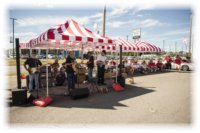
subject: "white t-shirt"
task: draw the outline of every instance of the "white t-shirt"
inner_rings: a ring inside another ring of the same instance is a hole
[[[131,66],[136,69],[140,67],[140,64],[136,63],[132,63]]]
[[[97,61],[102,61],[104,65],[106,63],[104,62],[108,59],[107,58],[106,56],[102,56],[101,54],[97,56]]]
[[[129,62],[127,62],[123,64],[125,65],[123,66],[127,67],[131,66]]]

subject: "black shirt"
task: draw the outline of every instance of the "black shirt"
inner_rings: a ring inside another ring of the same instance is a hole
[[[94,68],[94,56],[90,56],[89,58],[89,62],[91,63],[88,64],[88,68]]]
[[[32,68],[37,67],[42,65],[41,61],[39,59],[33,58],[28,58],[24,63],[24,64],[29,66],[29,68]]]
[[[72,67],[72,65],[67,65],[66,70],[67,73],[73,73],[74,71]],[[69,56],[67,56],[66,63],[70,63],[74,62],[74,59]]]

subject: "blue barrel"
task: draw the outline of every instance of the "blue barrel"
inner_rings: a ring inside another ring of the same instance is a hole
[[[79,57],[79,51],[75,51],[74,54],[75,52],[75,56],[76,58]]]
[[[67,53],[68,52],[64,51],[64,55],[66,58]]]

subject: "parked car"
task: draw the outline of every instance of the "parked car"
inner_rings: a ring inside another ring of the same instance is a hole
[[[58,57],[56,58],[60,59],[64,59],[64,56],[62,55],[58,55]]]
[[[129,56],[128,55],[127,60],[130,60],[135,58],[137,58],[133,56]]]
[[[22,59],[26,59],[29,58],[29,54],[22,54],[21,57]]]
[[[183,60],[181,64],[181,70],[184,71],[190,71],[194,70],[194,63],[192,62],[185,61]],[[172,69],[176,69],[176,66],[174,61],[172,61],[171,66]],[[164,64],[167,62],[163,61],[163,65]]]
[[[37,55],[37,58],[41,59],[45,59],[46,57],[46,55],[44,54],[40,54],[42,55]]]
[[[181,65],[181,70],[185,71],[189,71],[194,70],[194,65],[191,61],[190,63],[188,62],[182,62]],[[172,69],[176,69],[176,66],[174,62],[170,63],[172,64]]]
[[[56,57],[52,54],[48,54],[47,57],[50,59],[52,59]]]

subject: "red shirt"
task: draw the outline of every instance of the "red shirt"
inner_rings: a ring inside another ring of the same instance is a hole
[[[181,59],[180,58],[176,58],[175,61],[176,64],[180,65],[181,63]]]
[[[155,66],[155,63],[153,62],[151,62],[147,64],[149,65],[147,66],[151,67]]]
[[[167,63],[171,63],[172,61],[170,57],[168,55],[167,57],[166,55],[165,60]]]
[[[155,65],[158,67],[162,67],[164,65],[160,62],[159,62]]]
[[[115,61],[111,61],[111,64],[115,66],[116,64],[116,62]]]

